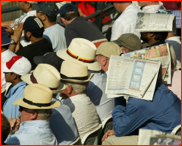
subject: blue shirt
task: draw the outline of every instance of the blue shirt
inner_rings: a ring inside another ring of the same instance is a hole
[[[125,136],[129,134],[135,130],[139,128],[157,130],[162,131],[168,133],[170,133],[176,126],[181,124],[181,102],[177,96],[170,91],[167,87],[162,84],[157,83],[154,95],[153,101],[148,101],[141,99],[134,98],[130,97],[126,106],[118,105],[114,108],[112,115],[113,119],[113,129],[115,133],[116,136]]]
[[[68,145],[78,137],[78,133],[76,125],[74,119],[73,119],[71,111],[69,107],[63,104],[60,107],[56,108],[53,109],[53,113],[49,120],[50,122],[50,127],[53,133],[57,139],[59,145]],[[56,101],[57,100],[53,98],[52,101]]]
[[[18,115],[20,115],[19,109],[19,105],[13,105],[14,102],[19,99],[23,97],[24,97],[24,90],[26,86],[26,83],[22,81],[20,82],[11,88],[7,95],[5,96],[8,98],[4,104],[3,108],[3,112],[5,116],[9,119],[10,118],[14,118],[18,119]]]
[[[56,145],[58,144],[56,138],[52,132],[49,125],[49,121],[47,120],[36,120],[34,121],[27,121],[20,124],[20,126],[19,130],[12,135],[9,135],[5,143],[9,144],[10,145]]]

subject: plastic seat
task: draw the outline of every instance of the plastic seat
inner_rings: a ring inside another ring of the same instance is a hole
[[[94,131],[85,135],[82,139],[81,141],[83,145],[98,145],[99,140],[101,135],[102,129],[102,124],[100,124],[98,128]]]

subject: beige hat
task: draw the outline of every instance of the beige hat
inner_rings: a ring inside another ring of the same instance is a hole
[[[94,44],[88,40],[81,38],[74,38],[71,42],[68,48],[66,49],[62,49],[57,52],[57,56],[65,60],[72,59],[77,60],[84,63],[88,65],[88,69],[94,71],[100,71],[101,69],[101,67],[99,63],[95,60],[96,48]]]
[[[122,52],[121,48],[118,46],[120,45],[118,45],[113,42],[105,42],[103,43],[97,48],[96,55],[101,55],[105,56],[109,58],[112,56],[110,55],[118,55],[119,56]]]
[[[51,90],[53,94],[57,94],[57,93],[62,91],[63,89],[64,91],[64,84],[60,82],[61,76],[60,78],[60,73],[58,72],[56,68],[48,64],[39,64],[31,74],[27,74],[21,77],[22,80],[28,84],[32,84],[37,83],[42,84],[46,86],[51,89]]]
[[[39,2],[37,1],[27,1],[28,3],[33,4],[37,4]]]
[[[52,93],[50,89],[44,85],[38,84],[33,84],[25,87],[24,93],[24,97],[17,100],[12,104],[17,105],[19,105],[28,109],[50,109],[55,108],[60,106],[62,104],[58,101],[52,101]]]
[[[90,74],[89,76],[88,71],[88,66],[81,62],[79,62],[75,60],[65,60],[67,61],[63,61],[60,73],[61,75],[61,80],[63,81],[67,81],[77,83],[83,83],[87,82],[91,79],[94,74]]]

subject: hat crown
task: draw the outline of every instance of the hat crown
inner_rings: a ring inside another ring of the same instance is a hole
[[[36,79],[39,84],[42,84],[50,88],[57,88],[59,85],[60,81],[61,77],[60,79],[60,74],[55,67],[52,66],[48,64],[39,64],[35,69],[33,72],[33,75],[35,79]]]
[[[79,77],[84,77],[88,76],[88,66],[81,62],[80,62],[73,60],[65,60],[67,61],[63,61],[61,69],[61,74],[66,76],[70,78]]]
[[[52,92],[49,88],[44,85],[38,84],[31,84],[33,85],[29,85],[25,87],[24,93],[24,97],[25,99],[33,102],[34,103],[40,103],[42,104],[51,103],[52,99]]]

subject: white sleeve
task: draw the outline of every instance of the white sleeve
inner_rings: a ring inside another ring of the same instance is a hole
[[[123,34],[123,27],[122,23],[121,23],[116,20],[114,23],[112,28],[111,41],[116,40]]]

